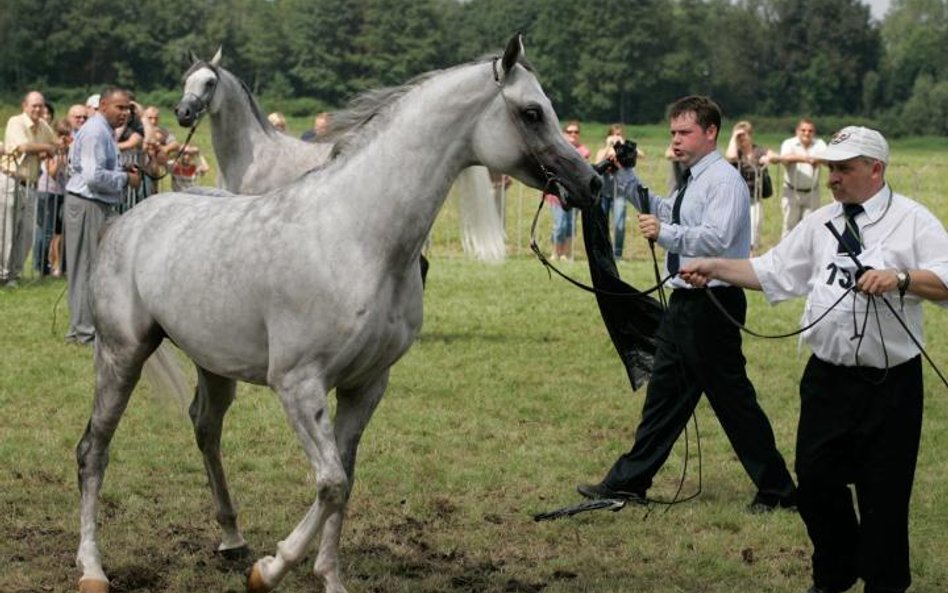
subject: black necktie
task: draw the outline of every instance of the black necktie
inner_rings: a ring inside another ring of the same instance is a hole
[[[863,205],[857,204],[848,204],[843,204],[845,219],[845,227],[838,245],[837,253],[847,253],[846,246],[853,254],[857,255],[861,253],[861,245],[859,228],[855,220],[856,216],[864,211]]]
[[[682,201],[688,185],[691,179],[690,169],[685,169],[683,173],[682,183],[679,189],[674,202],[672,216],[672,224],[680,224],[680,213]],[[680,265],[680,258],[678,253],[669,252],[667,256],[667,265],[669,273],[673,276],[677,275]]]

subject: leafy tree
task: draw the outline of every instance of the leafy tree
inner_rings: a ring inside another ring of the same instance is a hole
[[[351,90],[360,91],[381,86],[389,86],[403,83],[415,75],[434,69],[441,68],[455,63],[443,22],[445,7],[441,0],[401,0],[395,10],[389,0],[364,0],[361,27],[354,39],[355,49],[353,59],[357,75],[355,79],[350,81]]]
[[[855,0],[773,0],[767,13],[770,20],[770,38],[774,41],[768,59],[771,69],[765,80],[765,92],[769,95],[773,112],[779,114],[805,111],[816,114],[858,113],[862,96],[862,78],[864,73],[878,68],[880,56],[880,34],[874,22],[870,19],[868,7]]]
[[[894,0],[882,27],[882,37],[886,54],[885,63],[887,102],[902,102],[912,94],[915,81],[923,74],[931,76],[936,80],[948,80],[948,69],[943,54],[948,46],[948,0]]]

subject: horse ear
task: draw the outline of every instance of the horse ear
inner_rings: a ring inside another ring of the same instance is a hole
[[[218,66],[222,56],[222,45],[218,47],[217,51],[214,56],[209,63],[213,66]]]
[[[511,37],[511,38],[508,42],[502,61],[503,70],[506,75],[513,68],[524,53],[522,35],[519,31]]]
[[[190,61],[192,65],[198,62],[199,60],[195,53],[190,49],[188,49],[187,53],[187,57]]]

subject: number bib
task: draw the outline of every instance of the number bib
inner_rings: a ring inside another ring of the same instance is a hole
[[[863,327],[868,300],[864,294],[846,295],[822,321],[801,336],[817,356],[832,363],[850,365],[856,364],[856,349],[858,341],[852,337]],[[850,289],[856,285],[857,264],[847,255],[833,253],[825,260],[820,281],[815,282],[806,303],[803,324],[808,325],[825,313]],[[877,324],[874,319],[877,310],[871,308],[865,330],[866,334],[859,350],[859,365],[885,367]],[[857,256],[864,266],[879,269],[886,267],[881,248],[874,246],[866,249]],[[878,314],[887,318],[891,316],[880,302]]]

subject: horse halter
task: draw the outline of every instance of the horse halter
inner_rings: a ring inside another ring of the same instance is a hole
[[[507,109],[507,112],[514,124],[531,158],[542,175],[544,179],[543,193],[551,193],[559,196],[565,193],[565,189],[558,176],[546,167],[530,143],[527,138],[527,134],[520,119],[515,116],[514,111],[503,91],[504,84],[501,78],[498,68],[498,62],[503,58],[500,56],[494,56],[492,60],[492,69],[494,82]]]
[[[196,127],[197,123],[203,115],[209,108],[210,104],[214,98],[220,77],[220,72],[211,62],[200,61],[193,64],[183,77],[185,81],[193,73],[202,68],[208,68],[214,75],[211,89],[206,99],[190,91],[184,92],[183,99],[195,104],[197,109],[195,114],[193,127]]]

